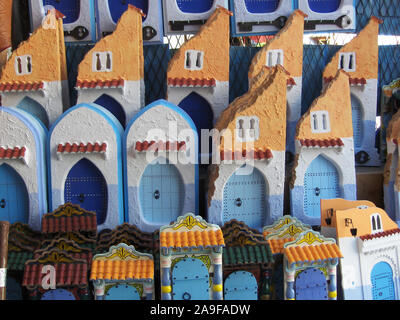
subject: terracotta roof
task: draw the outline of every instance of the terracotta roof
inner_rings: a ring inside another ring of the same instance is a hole
[[[256,151],[251,149],[248,153],[247,150],[232,152],[228,152],[220,151],[220,159],[223,160],[237,160],[252,159],[257,160],[272,159],[273,157],[271,150],[267,149],[265,151],[261,150]]]
[[[313,148],[324,148],[339,147],[343,147],[344,145],[342,139],[338,138],[334,139],[303,139],[299,140],[300,144],[302,147]]]
[[[30,82],[26,81],[20,82],[22,81],[13,81],[15,82],[10,82],[0,83],[0,92],[6,92],[27,91],[34,91],[43,90],[44,86],[44,82],[42,81]]]
[[[97,142],[93,143],[82,143],[82,142],[78,144],[76,143],[70,143],[68,142],[64,144],[59,144],[57,148],[57,154],[66,153],[105,153],[107,150],[107,144],[106,142],[100,143]]]
[[[349,81],[350,85],[365,85],[367,82],[365,78],[349,78]],[[331,82],[335,77],[324,77],[324,82],[327,83]]]
[[[26,152],[26,147],[19,147],[9,148],[0,146],[0,159],[24,159]]]
[[[275,239],[269,239],[267,240],[270,246],[272,254],[282,254],[284,249],[284,245],[289,242],[291,242],[295,240],[295,238],[289,237],[291,238]]]
[[[300,263],[308,262],[306,263],[322,262],[330,259],[341,258],[343,257],[337,245],[335,244],[321,244],[319,245],[295,246],[286,248],[285,247],[283,251],[288,260],[289,264]]]
[[[154,278],[154,264],[153,260],[149,259],[144,260],[94,260],[92,264],[90,280],[97,280],[101,279],[106,280],[146,280]]]
[[[77,80],[76,87],[74,88],[79,89],[93,89],[112,88],[120,88],[124,87],[125,81],[124,79],[111,79],[109,80]]]
[[[184,141],[169,141],[165,142],[161,141],[158,142],[154,141],[142,141],[144,142],[137,141],[135,145],[135,150],[140,152],[147,151],[182,151],[186,150],[186,142]]]
[[[195,231],[171,232],[160,232],[160,247],[168,249],[170,248],[177,249],[185,248],[186,249],[201,248],[224,247],[225,243],[221,229],[216,230]]]
[[[204,79],[198,78],[168,78],[168,86],[177,87],[215,87],[216,85],[216,79],[212,78],[202,78]]]
[[[359,238],[363,241],[371,240],[373,239],[380,238],[384,237],[389,236],[400,233],[400,229],[396,228],[398,229],[394,229],[377,233],[375,234],[371,234],[362,236]]]

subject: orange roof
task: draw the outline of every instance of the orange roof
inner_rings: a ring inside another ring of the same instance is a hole
[[[291,242],[295,240],[295,238],[282,238],[280,239],[269,239],[267,240],[270,246],[272,254],[284,253],[283,252],[285,243]]]
[[[137,280],[154,279],[154,265],[153,260],[149,259],[145,260],[142,259],[138,260],[94,260],[92,264],[90,280],[98,280],[100,279],[105,280]]]
[[[321,245],[294,246],[282,249],[284,254],[287,257],[289,264],[294,264],[307,262],[310,263],[319,262],[319,263],[330,259],[341,258],[343,257],[337,245],[335,244],[319,244]]]
[[[160,233],[160,244],[161,248],[171,248],[175,249],[186,248],[206,248],[220,246],[224,248],[225,244],[221,229],[216,230],[206,230],[202,231],[198,230],[194,231],[163,232]]]

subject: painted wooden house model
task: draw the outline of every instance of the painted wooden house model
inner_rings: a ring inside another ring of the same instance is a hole
[[[286,85],[289,75],[280,65],[269,69],[264,69],[262,74],[257,81],[244,96],[237,98],[221,115],[215,127],[222,135],[214,143],[219,151],[215,155],[220,164],[213,164],[209,179],[208,198],[208,221],[220,225],[232,219],[236,219],[245,223],[251,228],[261,230],[263,226],[270,224],[282,215],[284,202],[283,203],[285,166],[286,122]]]
[[[124,1],[102,0],[96,0],[96,6],[97,28],[99,38],[103,37],[113,32],[122,14],[126,11],[129,4],[137,7],[143,11],[144,15],[142,19],[143,29],[143,39],[145,44],[161,43],[163,39],[162,5],[161,0],[132,0]]]
[[[24,42],[14,51],[2,70],[0,78],[0,90],[1,102],[3,106],[14,107],[25,110],[39,119],[45,127],[49,128],[62,113],[64,109],[69,105],[69,96],[65,47],[64,40],[64,33],[62,23],[62,13],[51,9],[47,14],[43,24]]]
[[[98,229],[113,228],[124,221],[123,193],[123,177],[122,142],[123,129],[116,118],[107,110],[96,104],[81,104],[67,110],[57,121],[50,130],[48,139],[49,153],[49,169],[51,180],[49,185],[51,197],[50,207],[55,208],[67,202],[78,205],[87,210],[96,212]]]
[[[144,64],[142,30],[142,22],[143,12],[139,9],[131,5],[129,5],[127,10],[123,13],[113,33],[99,40],[93,48],[88,52],[79,66],[77,80],[75,89],[78,91],[78,103],[95,103],[102,106],[111,112],[119,121],[124,127],[137,111],[144,106]]]
[[[174,221],[185,212],[198,212],[198,168],[197,161],[198,139],[195,125],[188,115],[180,108],[165,100],[158,100],[143,109],[132,119],[127,128],[124,139],[125,169],[126,180],[125,201],[128,222],[137,226],[143,231],[152,232]]]
[[[179,217],[175,223],[171,225],[160,228],[160,262],[161,296],[162,300],[223,300],[223,294],[222,252],[225,245],[223,235],[219,226],[210,224],[199,216],[189,213],[184,216]]]
[[[383,22],[376,17],[372,17],[366,27],[351,41],[340,49],[335,55],[325,69],[323,73],[323,80],[325,85],[334,79],[338,69],[346,71],[349,75],[350,90],[355,153],[356,163],[357,166],[380,166],[381,164],[378,153],[375,147],[375,139],[378,91],[378,43],[379,25]]]
[[[320,199],[344,198],[350,200],[356,200],[356,179],[354,157],[353,131],[352,126],[349,78],[345,71],[337,71],[335,77],[323,91],[320,97],[314,101],[307,113],[303,115],[297,126],[295,140],[296,152],[290,185],[291,214],[305,223],[312,225],[320,225]]]
[[[296,9],[290,17],[282,30],[274,37],[256,54],[251,63],[248,74],[250,86],[264,66],[271,67],[278,65],[282,65],[290,74],[290,78],[287,83],[287,140],[286,145],[287,151],[291,152],[293,157],[295,152],[294,139],[296,126],[301,116],[302,85],[303,61],[303,41],[304,19],[307,16],[301,11]]]

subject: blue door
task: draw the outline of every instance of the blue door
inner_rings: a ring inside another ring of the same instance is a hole
[[[81,0],[67,0],[69,1],[62,0],[64,1],[56,0],[43,0],[43,4],[44,6],[49,5],[53,6],[56,9],[62,13],[65,17],[62,21],[66,24],[72,23],[79,19],[80,11],[80,4]],[[89,0],[84,0],[87,1]]]
[[[224,300],[258,300],[258,286],[257,281],[253,274],[249,272],[245,271],[237,271],[230,274],[225,281],[224,286]]]
[[[223,219],[222,223],[228,222],[229,220],[234,219],[245,222],[250,228],[260,229],[265,225],[267,213],[266,200],[266,183],[264,178],[260,171],[253,167],[252,173],[247,175],[240,175],[237,170],[229,179],[224,187],[223,198]]]
[[[149,0],[108,0],[108,3],[110,11],[111,16],[114,23],[117,23],[122,14],[127,10],[129,4],[133,5],[138,8],[142,10],[145,15],[147,16],[148,12],[148,4]],[[145,16],[142,20],[143,21],[145,20]]]
[[[393,272],[391,267],[388,263],[384,262],[378,262],[374,267],[371,273],[372,293],[373,300],[396,300],[393,278]]]
[[[154,163],[147,166],[141,178],[139,189],[140,204],[144,218],[147,222],[168,224],[172,221],[175,221],[182,213],[185,194],[183,181],[179,172],[174,165],[167,163],[166,164]]]
[[[296,277],[295,284],[295,290],[296,300],[327,300],[327,283],[326,278],[323,272],[319,269],[306,269]]]
[[[246,9],[251,13],[271,13],[276,11],[278,7],[281,0],[245,0]]]
[[[37,119],[42,122],[42,123],[47,129],[49,126],[49,119],[46,110],[36,101],[28,97],[25,97],[17,106],[18,109],[21,109],[29,113],[35,117]]]
[[[140,300],[140,296],[136,288],[132,286],[123,284],[120,285],[116,285],[109,289],[105,297],[105,300]]]
[[[53,289],[55,290],[50,290],[46,292],[42,295],[41,300],[76,300],[74,295],[69,291],[64,289]]]
[[[362,145],[362,136],[363,132],[362,121],[363,118],[362,107],[361,103],[355,96],[351,95],[352,117],[353,130],[354,144],[355,147],[361,147]]]
[[[110,96],[106,94],[101,95],[98,99],[93,102],[103,107],[109,111],[116,117],[123,127],[125,127],[126,117],[125,112],[121,105],[115,99]]]
[[[108,202],[107,189],[107,184],[102,174],[94,164],[85,158],[76,163],[75,165],[70,171],[65,182],[64,195],[64,199],[65,203],[69,202],[74,204],[78,204],[83,209],[96,212],[97,216],[97,224],[99,225],[103,224],[106,218]]]
[[[185,258],[175,264],[172,271],[172,292],[173,300],[210,300],[209,288],[210,284],[209,279],[209,272],[207,268],[201,260],[193,258]]]
[[[28,223],[29,215],[29,198],[26,186],[20,175],[10,166],[6,164],[0,165],[0,221],[8,221],[12,224],[17,222]]]
[[[176,0],[178,7],[182,12],[187,13],[203,13],[208,11],[212,8],[214,1],[215,0]]]
[[[322,156],[319,156],[311,163],[306,172],[304,179],[304,211],[307,216],[316,218],[320,216],[320,199],[331,199],[340,197],[339,180],[339,175],[335,166],[328,160]]]
[[[338,10],[341,2],[343,0],[308,0],[309,6],[312,11],[319,13],[329,13],[334,12]]]

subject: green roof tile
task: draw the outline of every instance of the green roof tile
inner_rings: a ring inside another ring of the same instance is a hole
[[[268,245],[258,245],[256,246],[244,246],[228,247],[224,249],[223,254],[223,261],[224,265],[231,265],[254,264],[260,264],[271,263],[273,262],[273,258],[272,254]]]

